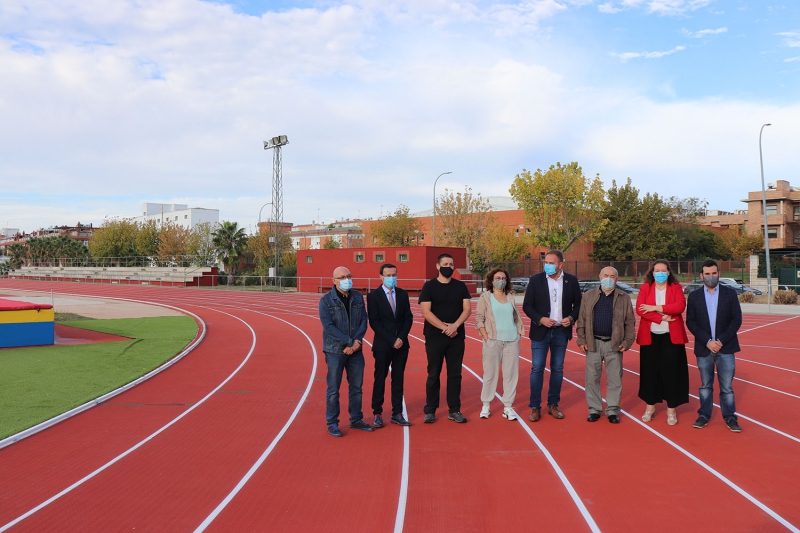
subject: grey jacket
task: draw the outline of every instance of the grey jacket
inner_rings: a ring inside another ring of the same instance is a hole
[[[476,311],[476,329],[485,328],[490,339],[497,339],[497,330],[495,320],[492,312],[490,299],[491,291],[484,291],[479,298]],[[508,294],[509,301],[513,302],[513,315],[515,324],[519,335],[524,335],[524,328],[521,317],[514,300],[514,292]]]
[[[616,288],[613,294],[613,311],[611,345],[616,352],[621,344],[625,350],[630,349],[636,337],[635,326],[635,315],[631,298],[624,292]],[[595,340],[593,331],[594,317],[594,308],[600,297],[601,289],[597,288],[586,292],[582,299],[576,331],[577,335],[577,342],[579,346],[587,345],[589,351],[595,351]]]

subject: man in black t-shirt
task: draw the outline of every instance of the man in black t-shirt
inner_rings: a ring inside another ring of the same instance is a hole
[[[447,374],[446,398],[449,410],[449,419],[461,424],[468,421],[460,412],[460,398],[462,374],[462,367],[465,345],[465,329],[463,324],[471,314],[471,296],[466,286],[462,281],[452,278],[454,271],[454,261],[451,255],[443,254],[437,258],[437,268],[439,275],[424,284],[418,300],[425,321],[424,330],[428,363],[428,375],[426,385],[426,399],[424,423],[435,423],[435,412],[439,405],[440,393],[440,376],[443,364],[446,360]]]

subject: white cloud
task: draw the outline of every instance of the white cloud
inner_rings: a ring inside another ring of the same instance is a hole
[[[795,48],[796,47],[800,47],[800,31],[791,31],[789,32],[782,32],[775,34],[782,37],[783,37],[782,42],[783,46]]]
[[[785,62],[793,62],[800,61],[800,56],[796,56],[794,57],[788,58],[783,61]]]
[[[673,16],[683,15],[688,12],[697,10],[708,5],[712,0],[652,0],[647,3],[648,8],[651,13],[656,13],[660,15]]]
[[[614,14],[622,11],[622,8],[616,8],[609,2],[602,4],[598,5],[598,11],[605,14]]]
[[[685,46],[676,46],[675,48],[666,51],[644,52],[636,52],[612,53],[611,55],[618,58],[623,61],[642,58],[647,59],[655,59],[676,53],[677,52],[685,50]]]
[[[728,31],[726,27],[722,27],[715,30],[707,29],[701,30],[694,32],[684,29],[680,32],[685,36],[695,38],[702,38],[710,36],[719,35],[727,32]]]

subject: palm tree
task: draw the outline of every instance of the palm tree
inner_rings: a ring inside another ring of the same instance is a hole
[[[224,269],[229,275],[234,273],[245,251],[247,243],[247,237],[244,228],[239,228],[237,222],[223,221],[219,227],[213,233],[213,242],[218,260],[223,264]],[[227,283],[230,284],[230,276]]]
[[[28,247],[23,243],[16,243],[12,244],[7,247],[7,253],[11,259],[10,262],[13,268],[19,268],[23,265],[28,254]]]

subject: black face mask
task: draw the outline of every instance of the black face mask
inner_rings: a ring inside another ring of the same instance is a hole
[[[451,267],[440,267],[439,272],[442,275],[447,278],[449,278],[453,275],[454,271],[455,270]]]

